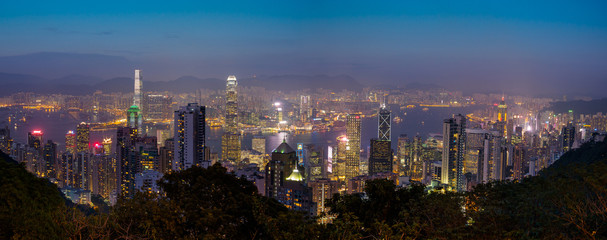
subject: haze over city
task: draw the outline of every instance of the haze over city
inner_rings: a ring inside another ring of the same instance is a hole
[[[55,79],[75,74],[98,78],[129,77],[133,68],[146,69],[146,81],[169,81],[184,76],[222,79],[231,73],[241,77],[287,75],[347,75],[364,85],[371,86],[381,84],[400,86],[413,82],[434,84],[451,89],[467,92],[485,92],[553,96],[605,97],[603,89],[607,88],[607,19],[604,2],[542,1],[512,1],[499,3],[482,1],[451,2],[447,1],[394,1],[375,3],[364,1],[307,2],[239,1],[165,3],[160,1],[140,2],[107,1],[87,3],[72,1],[58,3],[41,1],[36,3],[4,0],[0,5],[1,32],[0,72],[30,74],[49,79]],[[111,64],[89,55],[63,55],[58,53],[79,54],[100,54],[118,57],[122,64]],[[43,57],[33,56],[20,61],[18,56],[40,52],[50,53]],[[79,62],[77,67],[62,65],[61,62]]]

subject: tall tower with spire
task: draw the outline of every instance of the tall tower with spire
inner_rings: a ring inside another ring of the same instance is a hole
[[[503,136],[507,136],[507,120],[508,122],[507,113],[507,106],[505,102],[504,96],[503,95],[501,101],[498,107],[497,125],[499,131],[502,132]]]
[[[240,137],[240,133],[238,127],[238,110],[237,99],[238,101],[237,92],[237,85],[238,85],[236,77],[231,75],[227,78],[226,91],[226,111],[224,129],[224,134],[222,137],[222,159],[226,161],[235,162],[240,161],[240,150],[241,146]]]
[[[391,114],[390,110],[387,109],[385,104],[386,103],[382,104],[378,113],[378,138],[379,140],[390,141],[391,139]]]
[[[133,105],[127,110],[128,114],[129,127],[136,128],[140,134],[141,133],[143,121],[142,112],[142,81],[141,70],[137,69],[136,68],[134,78],[134,88]]]

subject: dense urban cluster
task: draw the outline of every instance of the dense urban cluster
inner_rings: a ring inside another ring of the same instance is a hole
[[[168,174],[185,171],[193,167],[208,168],[218,163],[229,172],[252,183],[261,195],[274,199],[287,208],[317,217],[319,223],[329,223],[342,216],[331,210],[329,199],[335,207],[337,195],[368,193],[366,183],[381,179],[389,181],[398,189],[423,189],[424,193],[470,192],[477,186],[497,180],[521,180],[535,175],[552,164],[564,154],[589,142],[602,142],[607,130],[607,116],[599,112],[591,115],[546,110],[555,99],[514,96],[507,97],[502,94],[474,94],[466,97],[462,93],[437,89],[384,89],[366,88],[361,91],[314,89],[302,89],[285,92],[253,87],[239,87],[235,76],[228,76],[225,90],[198,89],[189,93],[145,92],[141,70],[135,70],[133,93],[97,93],[88,96],[43,95],[30,93],[16,93],[0,100],[7,116],[4,128],[0,129],[0,149],[25,167],[28,171],[57,185],[66,197],[75,203],[93,206],[95,198],[113,207],[122,199],[134,198],[139,193],[167,195],[166,183],[159,181]],[[401,122],[409,110],[431,111],[437,108],[455,108],[476,107],[471,112],[439,117],[442,121],[442,132],[428,136],[408,135],[395,131],[392,126]],[[53,129],[24,129],[34,114],[42,115],[51,121],[79,121],[65,135],[65,139],[49,139],[44,133]],[[337,137],[320,143],[288,142],[286,137],[274,146],[269,146],[266,138],[280,134],[299,135],[314,132],[334,132]],[[370,139],[361,139],[363,119],[374,119],[377,136]],[[26,142],[13,141],[11,132],[28,131]],[[100,142],[91,140],[94,133],[104,136]],[[219,132],[215,140],[209,137],[209,131]],[[220,142],[212,147],[210,141]]]

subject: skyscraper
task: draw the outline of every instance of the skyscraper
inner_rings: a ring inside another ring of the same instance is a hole
[[[265,193],[267,197],[276,198],[278,197],[279,188],[283,186],[286,178],[290,176],[296,167],[297,158],[295,150],[288,145],[284,140],[277,148],[273,150],[271,156],[271,160],[267,163],[265,168],[266,176],[265,175],[266,186]]]
[[[142,91],[141,93],[142,87],[142,81],[141,70],[135,70],[134,81],[134,91],[133,104],[141,109],[142,107],[141,103],[142,95]]]
[[[575,127],[573,124],[569,123],[568,122],[567,126],[563,126],[562,129],[561,133],[562,137],[562,151],[565,152],[569,151],[572,147],[575,140]]]
[[[45,165],[45,171],[46,169],[45,177],[50,178],[56,178],[56,172],[58,167],[57,158],[57,144],[52,141],[53,140],[48,140],[47,144],[44,145],[43,152],[43,158]]]
[[[360,115],[356,114],[349,114],[346,119],[346,135],[347,139],[346,152],[346,162],[345,173],[346,181],[348,181],[352,178],[358,176],[360,173],[360,165],[361,133],[361,119]]]
[[[252,150],[256,151],[262,154],[266,154],[266,140],[264,136],[254,136],[252,139]]]
[[[225,119],[224,134],[222,137],[222,159],[226,161],[234,162],[238,162],[240,159],[240,150],[241,146],[240,137],[240,133],[238,127],[238,110],[237,99],[238,101],[237,92],[237,85],[238,85],[236,77],[231,75],[227,78],[226,91],[226,114]]]
[[[369,175],[373,175],[378,173],[391,172],[392,170],[392,158],[391,141],[387,140],[371,139],[370,144],[369,170]]]
[[[172,163],[172,170],[183,170],[191,167],[195,165],[207,168],[206,167],[210,166],[210,161],[205,158],[205,128],[206,124],[205,113],[205,106],[200,106],[196,103],[189,103],[188,105],[182,107],[174,113],[174,159]]]
[[[76,153],[77,149],[77,145],[76,134],[73,130],[70,130],[66,133],[65,138],[65,144],[66,152],[68,152],[72,154]]]
[[[501,136],[506,136],[509,141],[510,139],[507,133],[508,126],[507,125],[508,120],[507,115],[507,105],[505,104],[504,97],[502,97],[502,99],[499,105],[498,106],[498,114],[497,123],[496,123],[498,131],[500,131],[503,135]]]
[[[138,169],[137,154],[135,150],[135,143],[137,140],[137,129],[126,127],[118,127],[116,137],[116,147],[117,171],[118,169],[117,178],[117,189],[120,194],[127,197],[133,196],[135,191],[134,184],[134,178]]]
[[[77,142],[76,143],[76,149],[77,153],[84,152],[88,152],[89,150],[90,130],[90,128],[88,124],[84,122],[82,122],[77,126],[76,133]]]
[[[310,117],[311,115],[310,100],[310,96],[308,95],[301,95],[300,98],[300,120],[303,122],[307,121]]]
[[[138,130],[138,133],[141,133],[142,127],[142,115],[140,109],[137,105],[132,105],[127,111],[127,127],[133,128]]]
[[[386,107],[383,103],[378,113],[378,139],[381,140],[385,140],[390,141],[391,139],[391,112]]]
[[[466,119],[460,113],[452,118],[444,120],[443,129],[443,149],[441,173],[441,182],[450,186],[452,190],[463,191],[465,186],[463,171],[465,150],[466,138],[465,125],[466,127]]]
[[[28,132],[28,143],[29,147],[33,148],[41,153],[43,145],[43,132],[40,130],[35,130],[31,132]]]

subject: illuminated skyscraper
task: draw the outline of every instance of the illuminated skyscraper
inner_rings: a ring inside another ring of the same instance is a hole
[[[346,119],[346,135],[347,139],[346,152],[346,162],[345,173],[346,181],[348,181],[352,178],[358,176],[360,173],[360,165],[361,133],[361,119],[360,115],[356,114],[349,114]]]
[[[72,130],[71,130],[67,132],[65,136],[65,144],[66,152],[68,152],[72,154],[76,153],[77,149],[76,137],[76,133]]]
[[[283,186],[286,178],[290,176],[296,167],[297,158],[295,150],[290,147],[284,140],[277,148],[272,151],[271,155],[271,159],[266,165],[265,170],[266,174],[265,179],[265,196],[274,198],[278,197],[279,188]]]
[[[222,137],[222,159],[226,161],[236,162],[240,161],[240,150],[241,146],[240,137],[240,133],[238,127],[238,121],[237,86],[238,85],[236,77],[231,75],[227,78],[226,91],[226,112],[224,130],[224,134]]]
[[[370,144],[369,170],[369,175],[373,175],[379,173],[392,172],[392,158],[391,141],[387,140],[371,139]]]
[[[43,141],[43,132],[40,130],[35,130],[31,132],[28,132],[28,145],[41,153],[42,149]]]
[[[111,154],[111,150],[112,140],[111,138],[104,138],[102,144],[104,151],[103,151],[105,155],[109,155]]]
[[[498,106],[498,121],[507,121],[507,106],[505,103],[504,97],[502,97],[502,99],[499,105]]]
[[[76,135],[77,139],[76,149],[77,153],[84,152],[88,152],[89,150],[90,130],[90,128],[88,124],[84,122],[81,122],[77,127],[76,131],[77,137]]]
[[[463,171],[466,140],[466,131],[465,133],[466,120],[464,116],[460,115],[456,115],[455,117],[445,120],[443,126],[443,148],[441,174],[441,182],[450,186],[452,190],[463,191],[465,186]]]
[[[210,167],[210,162],[205,157],[205,128],[206,124],[205,113],[205,106],[200,106],[196,103],[190,103],[186,106],[182,107],[174,113],[174,159],[172,162],[172,169],[176,171],[179,170],[183,170],[193,166]]]
[[[7,154],[10,154],[12,147],[13,140],[10,135],[10,130],[7,125],[5,128],[0,129],[0,150]]]
[[[565,152],[569,151],[572,147],[575,140],[575,127],[573,124],[569,123],[568,122],[567,126],[563,126],[562,129],[561,133],[562,137],[562,151]]]
[[[266,140],[264,136],[254,136],[252,139],[252,150],[256,151],[262,154],[266,154]]]
[[[390,141],[391,139],[391,111],[386,108],[385,104],[382,104],[378,114],[378,138],[379,140]]]
[[[300,102],[300,117],[301,121],[306,121],[310,118],[311,114],[310,101],[310,96],[308,95],[301,95]]]
[[[134,91],[133,104],[141,109],[142,107],[141,103],[142,95],[142,91],[141,93],[142,87],[142,81],[141,70],[135,70],[134,81]]]
[[[132,105],[127,111],[127,126],[138,130],[138,133],[142,133],[141,129],[142,127],[142,117],[140,109],[137,105]]]
[[[129,197],[133,196],[134,192],[134,181],[135,175],[138,169],[138,158],[137,153],[135,150],[135,144],[137,140],[137,129],[126,127],[118,127],[116,135],[116,145],[117,175],[117,187],[118,193],[124,196]]]
[[[505,135],[509,141],[510,139],[507,134],[507,124],[508,120],[507,115],[507,105],[505,104],[504,97],[502,97],[502,99],[499,105],[498,106],[498,116],[496,125],[497,125],[498,130],[502,133],[504,137]]]

